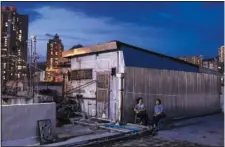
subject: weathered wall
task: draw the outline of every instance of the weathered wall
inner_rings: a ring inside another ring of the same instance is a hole
[[[21,97],[9,96],[7,97],[2,97],[2,105],[6,105],[19,104],[29,104],[33,103],[33,99]]]
[[[117,69],[117,73],[122,72],[123,72],[124,68],[124,63],[121,51],[115,51],[113,52],[109,52],[96,54],[92,55],[88,55],[80,57],[75,57],[71,59],[71,70],[86,69],[92,69],[93,71],[93,79],[87,80],[73,80],[72,83],[73,88],[78,87],[94,80],[96,80],[96,72],[105,71],[107,71],[111,73],[111,68],[115,68]],[[90,115],[94,116],[96,113],[96,81],[92,84],[88,85],[88,86],[81,89],[81,93],[84,97],[82,105],[82,110]],[[111,76],[110,79],[110,112],[110,118],[114,120],[117,115],[118,107],[118,85],[118,81],[116,77]],[[73,96],[75,96],[80,93],[75,92],[74,91]]]
[[[134,117],[133,106],[134,108],[136,98],[143,97],[144,101],[149,117],[152,117],[154,105],[155,105],[155,99],[160,98],[165,108],[165,111],[169,117],[182,117],[192,115],[204,114],[209,113],[216,111],[220,109],[220,79],[218,76],[201,73],[187,72],[179,71],[159,70],[143,68],[126,67],[125,76],[125,91],[123,102],[123,115],[125,119],[129,121],[133,121]]]
[[[1,119],[2,127],[2,142],[9,142],[15,140],[26,140],[27,143],[32,142],[32,138],[35,139],[37,134],[37,120],[50,119],[51,119],[52,122],[53,132],[55,128],[56,118],[56,107],[55,103],[38,103],[40,104],[36,104],[16,105],[3,105],[1,115],[2,113],[2,121]]]
[[[220,101],[221,111],[224,112],[224,95],[220,95]]]

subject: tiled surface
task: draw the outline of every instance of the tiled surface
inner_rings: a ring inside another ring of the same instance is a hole
[[[132,146],[143,147],[193,147],[223,147],[224,145],[224,118],[223,114],[218,114],[214,115],[209,116],[190,119],[185,120],[174,123],[173,124],[173,129],[167,130],[159,131],[157,136],[152,137],[152,136],[121,142],[116,143],[116,144],[107,145],[107,147],[128,147]]]
[[[159,139],[156,137],[149,136],[147,137],[141,138],[139,139],[131,140],[123,142],[119,142],[114,144],[105,146],[106,147],[133,147],[131,146],[138,147],[206,147],[204,146],[203,146],[196,144],[184,141],[172,141]]]
[[[224,146],[224,118],[223,114],[215,114],[217,115],[213,115],[191,119],[186,120],[175,123],[175,127],[171,130],[160,131],[157,137],[158,138],[168,140],[174,140],[185,141],[189,142],[196,143],[207,146],[222,147]]]

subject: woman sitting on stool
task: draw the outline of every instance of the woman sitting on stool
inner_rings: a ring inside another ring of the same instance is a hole
[[[153,128],[157,128],[158,126],[159,120],[165,117],[166,115],[165,116],[163,105],[161,104],[161,100],[160,99],[156,99],[156,104],[154,108],[153,124]]]
[[[141,124],[147,125],[148,123],[148,116],[147,116],[145,107],[143,103],[143,97],[142,99],[141,97],[137,99],[137,103],[134,108],[134,110],[138,118],[140,118],[141,122]]]

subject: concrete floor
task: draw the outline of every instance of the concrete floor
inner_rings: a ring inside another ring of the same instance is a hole
[[[93,139],[100,138],[108,136],[117,135],[118,133],[118,132],[106,130],[104,129],[100,129],[95,127],[79,125],[77,124],[75,125],[64,125],[63,127],[59,128],[56,129],[57,133],[60,138],[64,137],[68,137],[71,138],[65,141],[55,143],[44,145],[45,146],[58,146],[72,144],[79,144],[80,142],[84,142],[88,140]]]
[[[181,147],[179,146],[188,147],[213,147],[223,147],[224,145],[224,118],[223,114],[216,114],[218,115],[214,115],[185,120],[174,123],[174,128],[170,130],[159,131],[158,135],[153,137],[151,136],[146,137],[133,140],[131,140],[110,145],[107,145],[107,147],[130,147],[128,146],[147,147],[149,146],[154,147],[170,147],[174,146]]]
[[[174,140],[183,141],[187,141],[192,143],[196,143],[208,146],[220,146],[218,147],[224,146],[224,115],[222,114],[216,114],[218,115],[214,115],[203,117],[191,119],[186,120],[175,123],[175,128],[171,130],[168,130],[159,132],[158,136],[157,137],[161,139]]]

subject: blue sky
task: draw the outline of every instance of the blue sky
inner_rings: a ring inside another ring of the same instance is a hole
[[[66,50],[74,45],[79,43],[85,46],[106,42],[113,40],[117,40],[165,54],[172,56],[180,56],[203,55],[206,57],[210,57],[217,56],[218,48],[224,44],[224,2],[14,2],[13,3],[18,9],[19,13],[29,14],[29,35],[37,35],[38,40],[37,45],[38,53],[45,57],[46,51],[46,45],[47,39],[46,33],[53,34],[58,33],[61,37]],[[2,5],[10,5],[12,2],[4,2]]]

